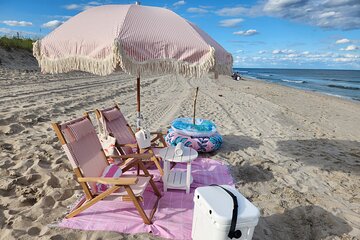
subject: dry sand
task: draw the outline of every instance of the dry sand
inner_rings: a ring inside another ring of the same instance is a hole
[[[262,216],[252,239],[360,239],[360,104],[336,98],[257,81],[234,81],[226,76],[214,81],[212,76],[201,79],[185,79],[173,76],[147,78],[142,80],[142,106],[146,124],[150,129],[165,128],[175,117],[190,116],[194,87],[200,86],[196,116],[213,120],[224,137],[223,147],[217,152],[207,156],[229,162],[238,190],[259,208]],[[91,232],[54,228],[49,224],[62,218],[68,206],[75,202],[81,192],[73,176],[71,168],[50,125],[51,122],[67,120],[81,115],[84,111],[119,103],[130,124],[135,123],[135,79],[125,74],[115,74],[104,78],[82,73],[73,73],[57,75],[43,75],[30,63],[28,68],[19,70],[0,67],[0,197],[0,239],[158,239],[148,234],[126,235],[110,232]]]

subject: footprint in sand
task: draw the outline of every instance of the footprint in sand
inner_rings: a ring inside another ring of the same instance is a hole
[[[35,106],[37,104],[30,104],[26,105],[23,105],[22,108],[26,108]]]
[[[26,129],[21,125],[16,123],[13,123],[8,126],[8,130],[5,133],[5,135],[12,135],[17,134],[23,131],[24,130]]]
[[[54,188],[59,188],[61,187],[59,181],[58,177],[57,179],[53,174],[50,174],[50,178],[49,179],[46,183],[46,185],[51,187]]]
[[[60,199],[56,199],[59,201],[63,201],[70,198],[74,195],[74,190],[72,189],[65,189],[59,198]]]
[[[40,204],[42,208],[53,208],[55,204],[55,201],[53,197],[49,196],[46,196],[41,199],[41,204]]]
[[[39,235],[40,231],[40,228],[36,227],[31,227],[27,229],[27,233],[31,236],[35,236]]]
[[[1,149],[3,150],[12,151],[13,149],[13,145],[9,143],[5,143],[1,144]]]
[[[55,235],[50,238],[52,240],[64,240],[65,238],[60,235]]]

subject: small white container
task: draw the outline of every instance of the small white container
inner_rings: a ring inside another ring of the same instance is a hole
[[[144,129],[140,129],[139,131],[135,133],[135,135],[139,148],[143,148],[141,149],[147,148],[151,146],[151,139],[150,132]]]
[[[198,187],[194,193],[194,212],[192,230],[192,238],[195,240],[225,240],[230,239],[228,236],[231,224],[233,208],[233,200],[229,194],[223,189],[217,186]],[[253,235],[254,229],[258,222],[260,215],[259,210],[233,187],[226,185],[220,185],[231,192],[237,197],[238,203],[238,214],[237,218],[236,229],[241,231],[241,235],[240,240],[251,240]]]

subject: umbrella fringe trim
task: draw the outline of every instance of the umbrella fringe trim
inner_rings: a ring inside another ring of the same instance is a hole
[[[118,57],[118,62],[121,69],[125,72],[133,75],[137,75],[146,76],[156,74],[167,74],[176,73],[181,75],[185,77],[201,77],[205,73],[209,72],[215,65],[215,49],[209,45],[209,51],[204,58],[206,59],[201,63],[190,64],[190,63],[173,59],[157,59],[140,62],[135,61],[125,54],[119,42],[115,42],[116,50]]]
[[[33,54],[38,62],[42,72],[54,74],[55,73],[64,73],[76,70],[88,72],[102,76],[111,74],[113,72],[119,67],[126,73],[136,75],[140,74],[143,76],[158,74],[167,74],[176,73],[188,77],[200,77],[210,71],[216,71],[220,74],[230,74],[232,70],[230,65],[222,65],[216,64],[215,57],[215,49],[209,45],[209,51],[204,58],[206,59],[201,63],[190,64],[190,63],[173,59],[158,59],[142,62],[138,62],[132,59],[124,53],[119,42],[117,40],[114,44],[112,53],[104,59],[96,59],[84,56],[70,56],[65,58],[51,59],[44,55],[41,51],[41,40],[37,40],[33,45]]]
[[[41,51],[41,40],[37,40],[33,45],[33,54],[35,58],[36,58],[43,73],[52,73],[50,74],[64,73],[77,70],[82,71],[89,72],[94,74],[103,76],[108,75],[115,71],[117,66],[117,62],[118,56],[114,53],[108,56],[104,59],[98,59],[82,56],[71,56],[63,58],[51,59],[44,55]]]

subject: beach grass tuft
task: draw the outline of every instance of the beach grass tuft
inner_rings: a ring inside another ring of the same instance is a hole
[[[7,50],[7,51],[11,51],[11,49],[23,49],[32,52],[32,43],[35,41],[29,38],[23,38],[13,37],[11,38],[4,36],[0,38],[0,46]]]

